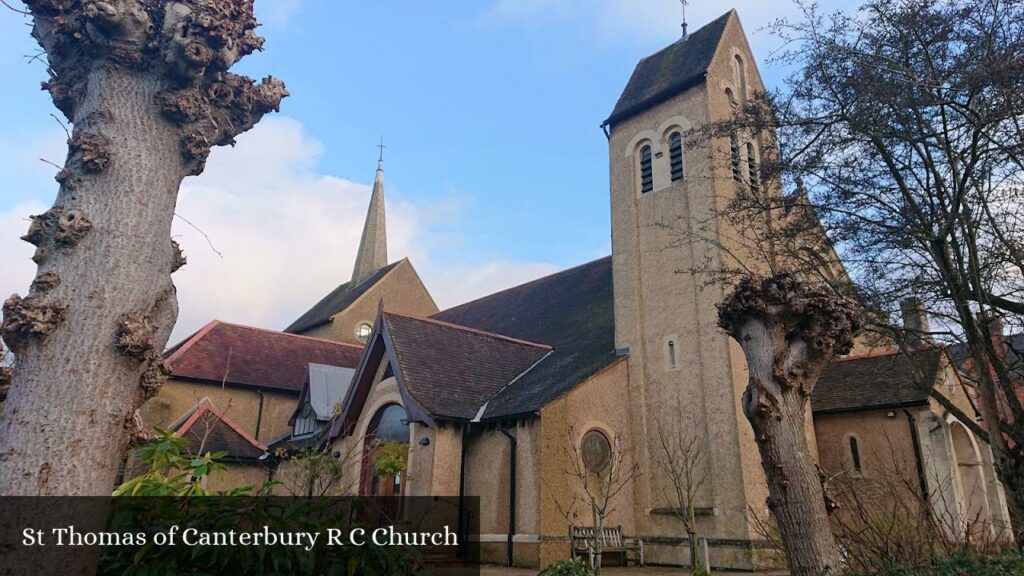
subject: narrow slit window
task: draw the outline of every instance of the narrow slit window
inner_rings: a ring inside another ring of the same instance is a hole
[[[859,444],[857,438],[851,435],[848,440],[849,444],[849,448],[853,472],[857,474],[862,474],[863,470],[862,468],[861,457],[859,450]]]
[[[680,132],[673,132],[669,139],[670,149],[670,155],[671,181],[679,181],[684,179],[684,155],[682,138]]]
[[[754,144],[747,142],[747,153],[748,173],[750,188],[754,191],[760,191],[760,186],[759,165],[757,157],[757,151]]]
[[[735,180],[741,182],[743,181],[740,164],[741,163],[740,154],[740,149],[738,139],[734,133],[730,138],[730,155],[732,175]]]
[[[677,368],[676,350],[676,346],[674,341],[670,340],[667,345],[668,351],[668,359],[670,368]]]
[[[641,149],[640,158],[641,192],[646,193],[653,190],[652,152],[650,145],[646,145]]]
[[[743,59],[740,55],[736,55],[735,57],[736,77],[737,85],[739,92],[739,96],[745,103],[748,98],[747,87],[747,80],[745,71],[745,67]]]

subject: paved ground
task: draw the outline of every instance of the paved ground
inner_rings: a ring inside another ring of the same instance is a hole
[[[604,567],[602,571],[602,576],[688,576],[689,572],[687,568],[662,567]],[[480,572],[480,576],[536,576],[536,570],[495,566],[483,566]],[[788,576],[786,571],[749,573],[743,573],[720,571],[716,570],[711,575],[744,574],[751,576]]]

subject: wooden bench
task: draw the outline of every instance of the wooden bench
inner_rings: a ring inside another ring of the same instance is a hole
[[[624,537],[621,526],[606,527],[601,530],[599,535],[602,553],[622,554],[623,565],[628,565],[628,553],[632,551],[634,558],[634,563],[640,566],[644,566],[644,549],[642,539]],[[593,555],[595,551],[595,527],[570,526],[569,533],[571,556],[573,560],[583,556],[587,557],[593,566]]]

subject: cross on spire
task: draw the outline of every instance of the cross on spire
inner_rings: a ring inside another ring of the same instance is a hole
[[[380,152],[379,157],[379,161],[383,161],[383,152],[386,147],[384,144],[384,140],[382,135],[381,134],[380,144],[376,146],[379,148]]]
[[[682,38],[686,39],[688,34],[687,30],[688,26],[686,19],[686,10],[685,10],[688,5],[688,0],[680,0],[682,8]]]

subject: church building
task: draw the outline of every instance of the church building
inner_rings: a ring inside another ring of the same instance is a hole
[[[735,10],[640,61],[604,125],[609,145],[612,255],[442,311],[437,306],[409,261],[388,262],[382,160],[379,164],[353,275],[289,325],[279,338],[336,343],[335,360],[303,353],[304,383],[292,385],[296,403],[275,413],[280,421],[305,422],[301,433],[333,454],[347,455],[344,486],[361,494],[432,495],[459,503],[464,496],[478,496],[481,554],[484,561],[537,568],[570,556],[569,526],[591,526],[590,507],[577,507],[584,489],[567,469],[597,476],[618,474],[624,488],[615,495],[606,524],[642,541],[647,563],[687,565],[692,562],[669,479],[660,466],[659,451],[664,437],[693,438],[700,452],[692,464],[703,479],[694,497],[697,533],[707,541],[712,567],[748,570],[779,566],[781,558],[759,531],[759,522],[768,517],[766,485],[754,436],[739,404],[748,379],[741,348],[717,327],[717,307],[726,289],[682,272],[698,262],[725,262],[723,247],[693,240],[682,243],[660,224],[667,219],[693,227],[706,224],[742,181],[754,186],[761,147],[775,144],[720,137],[708,145],[687,147],[687,131],[731,116],[735,107],[765,88]],[[983,512],[994,534],[1006,527],[1007,515],[1001,489],[991,472],[991,453],[973,426],[961,421],[976,418],[971,392],[937,345],[908,355],[859,349],[823,374],[807,429],[810,446],[829,473],[872,478],[887,464],[875,455],[889,449],[878,423],[891,429],[925,502],[953,518]],[[375,472],[375,455],[387,444],[402,444],[407,455],[405,471],[385,478]],[[250,444],[273,446],[276,440],[259,433]],[[340,398],[329,417],[322,398]],[[903,366],[921,361],[930,367],[922,373]],[[725,238],[728,223],[713,223]],[[766,269],[751,257],[749,268]]]

